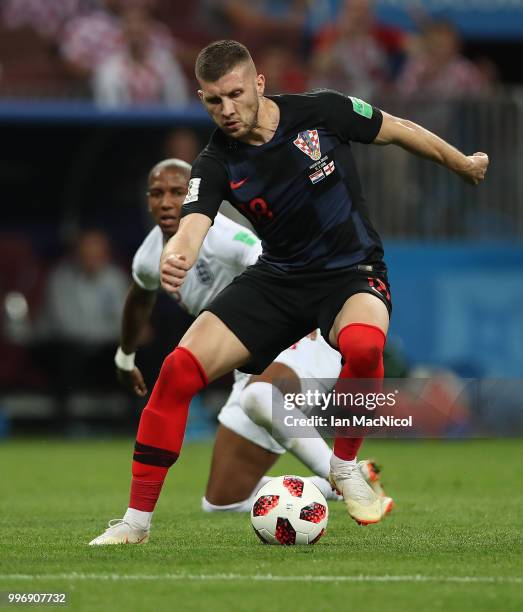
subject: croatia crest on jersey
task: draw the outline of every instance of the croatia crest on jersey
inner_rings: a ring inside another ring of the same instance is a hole
[[[300,132],[297,137],[293,142],[302,152],[306,154],[315,161],[319,160],[321,156],[320,144],[318,132],[317,130],[305,130],[307,131]]]

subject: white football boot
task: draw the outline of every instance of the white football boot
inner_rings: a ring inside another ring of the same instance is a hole
[[[374,460],[370,459],[368,460],[363,460],[358,462],[358,468],[366,481],[376,494],[385,497],[386,496],[381,479],[381,468]]]
[[[108,527],[104,532],[89,543],[90,546],[97,545],[137,544],[146,544],[149,539],[149,531],[134,528],[122,519],[114,519],[109,521]]]
[[[336,491],[343,496],[349,514],[358,524],[363,525],[378,523],[392,508],[393,504],[393,500],[389,497],[378,495],[367,482],[358,464],[344,464],[345,462],[337,461],[337,467],[333,470],[332,463],[329,478],[331,484]]]

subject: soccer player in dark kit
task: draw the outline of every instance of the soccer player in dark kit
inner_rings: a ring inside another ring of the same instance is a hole
[[[435,135],[408,120],[396,118],[360,100],[330,90],[298,95],[264,96],[265,77],[257,72],[248,50],[236,41],[218,41],[202,49],[196,61],[196,76],[200,85],[199,98],[218,127],[194,165],[178,231],[165,246],[161,263],[161,279],[165,291],[178,291],[194,261],[223,199],[229,201],[250,220],[262,240],[263,252],[257,263],[238,276],[203,311],[165,361],[140,421],[133,460],[130,503],[126,514],[91,544],[139,543],[148,541],[151,517],[168,470],[180,454],[190,399],[210,382],[235,368],[259,374],[279,353],[317,327],[344,359],[340,378],[382,379],[383,375],[383,353],[392,305],[381,241],[370,221],[351,149],[350,141],[383,145],[393,144],[450,169],[472,185],[484,180],[489,158],[483,152],[466,156]],[[338,436],[334,442],[330,477],[331,483],[343,496],[350,516],[361,524],[378,523],[389,509],[358,473],[356,457],[363,439]]]

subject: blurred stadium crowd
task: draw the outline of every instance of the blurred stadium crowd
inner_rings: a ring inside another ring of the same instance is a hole
[[[407,31],[379,20],[372,0],[190,0],[0,0],[0,101],[10,105],[6,115],[0,174],[6,200],[5,227],[0,235],[0,294],[3,318],[0,333],[0,438],[3,414],[49,419],[55,431],[70,431],[70,419],[84,415],[111,416],[133,415],[126,422],[132,431],[139,405],[121,394],[115,381],[113,361],[132,255],[149,228],[144,195],[147,172],[160,158],[177,157],[192,163],[205,143],[211,128],[203,115],[193,122],[184,114],[197,100],[193,69],[195,56],[205,43],[220,38],[235,38],[249,45],[260,73],[267,75],[267,93],[295,93],[318,87],[334,88],[420,122],[465,150],[486,150],[494,161],[485,186],[474,192],[443,172],[397,151],[358,148],[358,160],[374,221],[385,238],[403,239],[520,240],[523,236],[523,177],[519,168],[523,150],[523,103],[517,73],[478,47],[471,53],[453,22],[424,13],[418,6],[410,15],[413,27]],[[151,113],[151,123],[104,130],[89,122],[61,126],[58,114],[49,123],[10,125],[10,112],[27,99],[34,103],[91,101],[103,110],[150,109],[158,105],[175,113],[158,124]],[[477,332],[488,315],[464,309],[459,317],[449,304],[450,319],[438,310],[433,319],[447,323],[446,338],[459,338],[456,328],[477,316],[479,322],[454,355],[434,345],[441,365],[482,353],[498,363],[523,364],[520,348],[491,348],[491,331]],[[190,318],[165,297],[160,299],[140,353],[140,365],[150,386],[164,356],[176,342]],[[415,305],[403,304],[408,321],[394,328],[387,358],[389,376],[403,376],[421,360],[403,353],[402,343],[425,352],[430,366],[430,344],[406,333],[415,329]],[[500,370],[488,365],[458,372],[463,376],[500,375]],[[522,257],[519,249],[506,270],[514,284]],[[409,286],[431,276],[426,271],[414,270]],[[452,372],[445,373],[443,388],[453,387]],[[514,314],[522,291],[509,300]],[[508,305],[501,304],[499,314],[508,322]],[[417,297],[430,301],[430,291],[424,290]],[[507,263],[507,255],[500,252],[496,261]],[[456,270],[470,261],[454,262]]]
[[[493,92],[500,84],[499,70],[495,63],[483,56],[468,59],[462,53],[462,40],[456,28],[448,21],[431,18],[420,11],[411,12],[416,31],[410,32],[379,23],[370,0],[258,0],[250,2],[239,0],[194,0],[188,3],[165,0],[2,0],[1,5],[0,55],[2,68],[0,87],[3,96],[70,98],[92,98],[101,105],[114,106],[162,103],[172,106],[182,106],[195,96],[193,69],[195,56],[203,44],[218,38],[238,38],[248,43],[260,69],[267,77],[270,93],[293,93],[316,87],[333,87],[363,98],[397,95],[409,97],[423,91],[423,95],[449,98]]]

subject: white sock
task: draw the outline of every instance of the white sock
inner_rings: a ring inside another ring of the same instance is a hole
[[[253,502],[252,498],[239,502],[231,504],[223,505],[216,505],[211,503],[204,497],[202,497],[201,507],[204,512],[250,512]]]
[[[332,453],[330,460],[330,469],[334,474],[338,474],[342,473],[347,470],[351,471],[355,467],[357,467],[357,457],[352,460],[345,460],[341,459]]]
[[[153,512],[148,512],[142,511],[132,508],[128,508],[123,518],[123,520],[136,529],[143,529],[141,530],[149,531],[151,524],[152,516]]]
[[[250,498],[254,497],[261,488],[270,481],[272,480],[272,478],[268,476],[263,476],[254,488]]]
[[[273,404],[275,415],[290,415],[300,419],[306,416],[296,408],[292,410],[283,410],[284,400],[282,393],[270,383],[257,382],[249,385],[244,389],[240,397],[240,405],[249,418],[254,422],[265,429],[287,450],[295,456],[313,472],[324,479],[328,477],[330,467],[329,462],[332,451],[314,427],[300,428],[306,437],[295,438],[289,436],[288,429],[279,418],[273,419]]]
[[[343,499],[336,492],[332,490],[330,483],[324,478],[317,476],[312,477],[304,478],[304,480],[308,480],[314,484],[322,493],[326,500],[336,500]]]
[[[245,500],[231,504],[225,505],[216,505],[211,503],[204,497],[202,497],[201,507],[204,512],[229,511],[230,512],[250,512],[256,495],[261,488],[263,486],[272,479],[267,476],[263,476],[254,488],[250,496]]]

